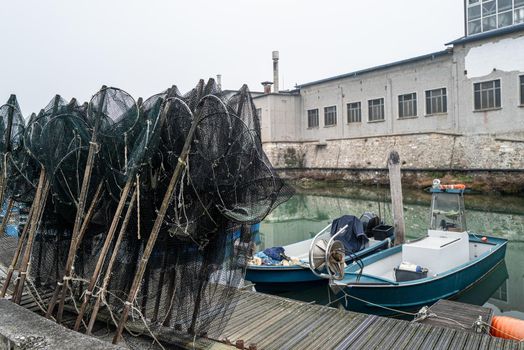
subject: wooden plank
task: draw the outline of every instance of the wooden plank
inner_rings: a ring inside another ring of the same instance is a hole
[[[390,319],[386,318],[382,325],[376,332],[375,336],[369,340],[366,346],[369,350],[370,349],[378,348],[379,344],[386,338],[388,334],[390,334],[393,328],[398,324],[395,319]]]
[[[252,308],[251,312],[246,312],[233,318],[231,324],[229,323],[221,333],[218,339],[223,340],[228,339],[239,331],[245,328],[249,325],[251,325],[250,329],[254,330],[256,329],[260,329],[265,325],[267,325],[268,320],[276,320],[285,317],[287,311],[289,311],[289,306],[285,300],[277,304],[270,304],[263,301],[261,303],[266,305],[260,308]],[[267,323],[260,324],[265,321]]]
[[[341,318],[336,318],[334,317],[310,337],[307,340],[304,344],[304,349],[311,348],[312,350],[323,349],[330,346],[333,348],[340,341],[349,333],[360,325],[366,317],[360,314],[359,317],[353,318],[349,316]],[[345,320],[351,320],[348,322]]]
[[[469,346],[471,344],[467,344],[469,341],[469,334],[471,333],[467,333],[455,330],[452,345],[450,343],[450,348],[457,349],[457,350],[466,348],[466,344]]]
[[[505,343],[504,339],[501,338],[491,337],[490,348],[493,349],[501,350],[505,348]],[[517,342],[513,342],[511,343],[515,343]]]
[[[428,336],[432,333],[440,334],[439,329],[438,329],[434,327],[424,325],[420,325],[415,333],[410,340],[406,345],[404,348],[407,349],[416,349],[421,348],[422,345],[425,341]]]
[[[354,342],[358,341],[357,340],[366,330],[369,327],[378,320],[378,316],[370,315],[360,324],[351,332],[337,345],[336,350],[342,350],[350,348]]]
[[[459,332],[455,331],[457,330],[446,328],[441,334],[438,340],[434,345],[433,349],[438,350],[442,350],[449,349],[451,344],[455,337],[455,334]]]
[[[421,326],[420,324],[414,323],[410,323],[406,321],[402,321],[404,324],[403,332],[401,334],[393,345],[392,348],[397,349],[404,349],[406,346],[411,340]]]
[[[431,349],[435,347],[445,329],[446,328],[427,326],[431,328],[431,332],[427,335],[423,342],[418,348],[422,350],[425,349]]]
[[[447,300],[440,300],[429,308],[430,312],[435,314],[440,317],[431,317],[421,321],[419,323],[450,328],[459,329],[465,331],[475,332],[474,331],[473,325],[480,316],[484,322],[490,324],[493,313],[491,309],[479,306],[473,305]]]
[[[304,327],[298,332],[293,335],[290,335],[286,341],[282,343],[275,344],[276,346],[280,346],[280,349],[285,350],[292,348],[296,344],[305,338],[321,325],[325,323],[329,318],[334,316],[329,313],[325,313],[319,317],[315,320],[314,320]]]
[[[216,334],[216,338],[222,336],[226,329],[230,330],[238,324],[247,322],[251,316],[250,314],[255,310],[261,308],[262,312],[266,309],[273,307],[278,307],[279,304],[269,304],[265,299],[259,299],[252,302],[246,301],[244,306],[238,309],[235,308],[232,316],[228,322],[225,329],[222,325],[217,325],[208,331],[209,334]],[[219,335],[215,333],[220,330],[216,328],[223,328]],[[280,305],[285,303],[285,301],[281,301]]]
[[[351,349],[367,349],[369,348],[368,344],[380,333],[380,330],[383,326],[386,320],[385,318],[379,318],[373,322],[370,326],[368,326],[358,339],[349,345]]]
[[[393,320],[396,321],[394,326],[389,333],[385,335],[385,336],[379,344],[377,348],[382,349],[392,349],[393,344],[394,344],[401,335],[405,326],[404,325],[403,323],[398,322],[398,320]]]
[[[482,339],[485,336],[481,334],[471,333],[462,333],[464,334],[468,334],[468,338],[465,345],[464,349],[471,350],[479,349]]]
[[[266,340],[269,336],[273,334],[290,322],[291,322],[298,316],[303,312],[305,312],[304,307],[294,306],[288,309],[286,313],[283,314],[283,317],[279,317],[277,320],[273,320],[269,321],[267,327],[253,336],[249,341],[259,344],[263,342],[267,344]]]
[[[481,338],[478,349],[481,350],[485,350],[492,349],[492,344],[491,340],[497,338],[492,338],[491,336],[485,335]]]
[[[315,319],[319,315],[314,311],[318,311],[318,309],[310,307],[308,310],[299,311],[298,315],[294,319],[278,328],[263,340],[256,344],[260,344],[261,348],[266,348],[266,344],[268,349],[280,349],[279,345],[284,341],[288,339],[288,337],[294,335],[292,332],[296,332],[306,327],[311,321]]]

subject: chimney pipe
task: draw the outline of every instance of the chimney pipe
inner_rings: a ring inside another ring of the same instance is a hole
[[[222,90],[221,81],[221,74],[217,74],[216,78],[217,84],[219,90]]]
[[[273,89],[274,93],[278,93],[279,91],[279,70],[278,65],[279,55],[279,51],[274,51],[272,52],[273,64],[273,85],[274,85]]]
[[[261,83],[263,85],[264,89],[264,94],[270,94],[271,92],[271,85],[274,83],[267,81],[265,81]]]

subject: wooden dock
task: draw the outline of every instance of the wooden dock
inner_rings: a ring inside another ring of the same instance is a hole
[[[444,323],[438,324],[430,320],[419,323],[356,313],[328,307],[250,291],[240,291],[238,301],[225,327],[216,320],[211,326],[205,339],[194,339],[188,335],[170,328],[161,329],[155,327],[155,336],[164,343],[187,349],[231,349],[235,348],[252,350],[273,349],[277,350],[294,349],[447,349],[524,349],[524,344],[493,337],[457,327],[451,328]],[[35,302],[31,302],[31,294],[26,294],[21,304],[32,311],[40,311]],[[144,325],[140,322],[129,322],[130,329],[137,331]]]
[[[242,292],[240,299],[225,329],[219,332],[210,331],[208,337],[214,340],[241,345],[248,349],[370,349],[524,349],[524,343],[509,341],[460,329],[449,328],[350,312],[318,305],[314,305],[255,292]]]

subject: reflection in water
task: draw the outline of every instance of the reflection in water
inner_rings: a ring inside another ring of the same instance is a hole
[[[500,265],[472,288],[462,293],[457,300],[474,304],[483,304],[494,309],[496,313],[507,315],[524,319],[524,197],[514,197],[474,195],[466,197],[466,218],[469,231],[505,238],[509,240],[505,263]],[[383,189],[366,189],[357,193],[345,193],[337,189],[334,193],[326,193],[325,189],[320,196],[317,189],[314,194],[302,193],[298,194],[272,212],[262,224],[260,230],[261,234],[258,248],[280,246],[311,238],[334,219],[345,214],[359,216],[366,211],[379,212],[386,223],[392,222],[388,199]],[[430,194],[421,193],[408,193],[405,197],[405,209],[406,235],[409,240],[425,235],[429,222]],[[295,293],[282,295],[308,302],[314,301],[326,305],[329,301],[328,291],[326,286],[313,289],[300,290]],[[503,210],[506,203],[510,203],[508,213]],[[383,199],[377,203],[377,198]]]

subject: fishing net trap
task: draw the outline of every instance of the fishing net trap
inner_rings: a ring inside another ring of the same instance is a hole
[[[68,103],[58,95],[38,114],[32,114],[26,124],[14,99],[0,108],[0,151],[2,156],[0,186],[4,200],[27,204],[30,208],[26,223],[11,240],[0,239],[0,249],[11,252],[1,257],[0,263],[7,267],[8,277],[1,292],[19,303],[24,288],[29,288],[40,295],[42,314],[61,322],[63,312],[73,312],[75,316],[74,329],[91,333],[97,321],[104,320],[116,327],[115,343],[119,340],[128,318],[143,320],[151,332],[160,327],[200,336],[224,327],[236,301],[252,251],[252,225],[259,223],[277,206],[291,197],[294,191],[277,176],[262,148],[259,120],[247,85],[227,99],[212,79],[207,82],[201,80],[195,88],[183,95],[175,86],[144,100],[136,100],[123,90],[104,86],[89,102],[79,105],[75,99]]]

